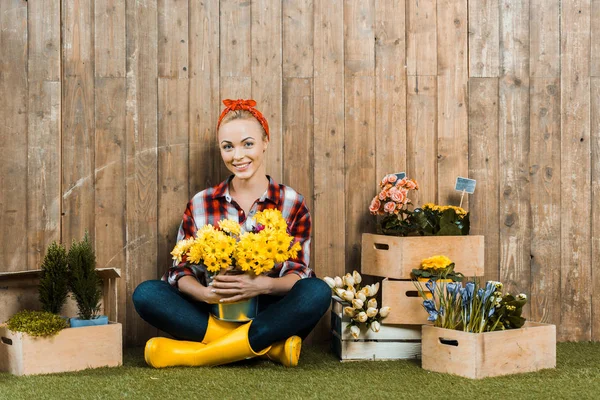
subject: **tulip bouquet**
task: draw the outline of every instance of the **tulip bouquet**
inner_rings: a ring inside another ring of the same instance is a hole
[[[438,255],[422,260],[421,263],[420,268],[412,270],[412,278],[419,280],[443,280],[447,279],[456,282],[461,282],[464,276],[462,273],[454,271],[455,265],[449,258],[443,255]]]
[[[460,330],[467,332],[477,333],[500,330],[522,328],[526,319],[521,316],[523,307],[527,301],[527,297],[524,293],[516,296],[502,293],[503,286],[501,282],[488,281],[484,287],[480,287],[477,281],[467,282],[464,287],[459,283],[453,282],[447,283],[430,280],[425,284],[425,290],[419,282],[414,282],[423,300],[423,306],[429,315],[428,320],[434,322],[434,326],[442,328]]]
[[[354,339],[358,339],[360,334],[360,324],[364,324],[374,332],[378,332],[381,326],[380,321],[388,315],[390,311],[390,307],[382,307],[378,309],[377,301],[375,297],[379,290],[380,286],[378,282],[374,284],[361,287],[362,277],[356,270],[351,274],[347,274],[343,277],[325,277],[324,280],[330,287],[333,293],[350,304],[343,309],[344,315],[350,317],[351,321],[348,326]]]
[[[242,227],[237,221],[225,219],[218,222],[218,227],[208,224],[198,230],[196,237],[182,240],[178,242],[171,253],[175,261],[195,264],[204,263],[209,273],[218,273],[222,271],[233,271],[252,272],[257,275],[270,271],[277,264],[296,257],[300,248],[300,242],[293,242],[293,238],[287,231],[287,224],[279,210],[268,209],[257,213],[255,217],[256,226],[250,232],[242,232]]]

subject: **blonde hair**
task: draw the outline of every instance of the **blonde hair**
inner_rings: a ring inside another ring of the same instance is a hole
[[[246,110],[235,110],[227,113],[222,120],[219,128],[231,121],[240,119],[241,120],[250,119],[256,121],[260,127],[263,134],[263,140],[267,139],[267,134],[264,128],[260,122],[256,118],[252,113]]]

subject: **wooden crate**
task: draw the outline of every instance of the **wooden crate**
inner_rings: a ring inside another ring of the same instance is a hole
[[[427,370],[452,374],[474,379],[533,371],[556,367],[556,327],[552,325],[532,322],[528,322],[523,328],[503,331],[481,333],[477,334],[426,326],[422,326],[422,367]]]
[[[332,332],[332,349],[341,361],[412,359],[420,357],[421,347],[421,326],[397,325],[382,325],[380,331],[376,333],[365,327],[361,328],[359,339],[353,338],[348,327],[350,321],[349,317],[343,315],[343,307],[350,304],[334,296],[332,302],[331,322]]]
[[[414,324],[419,325],[428,324],[428,314],[423,307],[423,300],[418,291],[414,283],[410,280],[391,280],[387,278],[382,281],[381,287],[382,301],[382,306],[391,306],[391,313],[381,322],[386,325],[391,324]]]
[[[399,279],[410,279],[411,270],[419,267],[422,260],[435,255],[444,255],[450,258],[456,265],[456,271],[462,273],[466,276],[484,276],[484,237],[475,235],[459,236],[429,236],[403,237],[369,234],[363,232],[362,239],[361,272],[362,274]]]
[[[18,375],[29,375],[73,371],[107,366],[113,367],[122,365],[122,325],[118,323],[109,323],[108,325],[88,327],[68,328],[61,331],[55,336],[47,338],[36,338],[20,332],[14,333],[8,330],[7,325],[0,325],[0,371]]]

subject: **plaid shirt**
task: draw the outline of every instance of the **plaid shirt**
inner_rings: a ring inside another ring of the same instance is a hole
[[[218,221],[225,219],[237,220],[242,226],[243,231],[250,231],[254,223],[253,216],[259,211],[266,209],[279,209],[286,220],[290,234],[301,244],[301,248],[296,259],[286,261],[277,265],[270,271],[269,276],[280,277],[294,272],[302,278],[306,278],[315,276],[314,272],[309,268],[310,248],[311,218],[303,197],[293,189],[284,185],[278,184],[268,175],[269,185],[267,191],[252,206],[247,219],[243,209],[229,196],[229,184],[233,176],[216,186],[204,190],[194,196],[187,205],[178,233],[177,241],[187,238],[194,237],[198,229],[205,225],[210,224],[217,226]],[[191,275],[203,283],[204,267],[192,264],[188,265],[184,262],[176,263],[163,275],[162,280],[167,281],[173,286],[177,287],[177,282],[181,277]]]

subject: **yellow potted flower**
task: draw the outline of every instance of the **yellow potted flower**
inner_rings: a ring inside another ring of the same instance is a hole
[[[425,259],[421,261],[420,268],[412,270],[412,278],[422,282],[426,282],[430,280],[439,280],[449,282],[461,282],[464,276],[462,273],[454,271],[455,265],[446,255],[437,255]]]
[[[256,224],[251,231],[244,232],[240,224],[233,220],[222,220],[218,222],[218,226],[206,225],[199,229],[195,238],[184,239],[178,242],[171,253],[174,260],[181,262],[185,258],[186,262],[192,264],[204,264],[211,277],[220,273],[234,274],[249,273],[257,275],[269,272],[275,265],[290,259],[296,258],[301,247],[299,242],[293,242],[293,237],[287,231],[287,224],[279,210],[267,209],[257,213],[255,217]],[[230,321],[245,321],[255,318],[257,311],[257,302],[255,297],[241,302],[216,304],[212,306],[212,313],[217,318]]]

